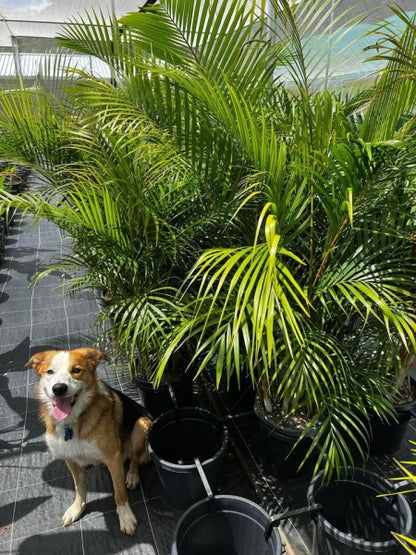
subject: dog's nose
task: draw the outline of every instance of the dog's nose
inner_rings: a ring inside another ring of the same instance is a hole
[[[64,383],[56,383],[52,388],[53,393],[57,396],[62,396],[66,394],[68,390],[68,386]]]

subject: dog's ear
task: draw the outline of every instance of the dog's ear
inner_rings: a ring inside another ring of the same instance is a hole
[[[41,364],[45,361],[48,351],[44,351],[44,352],[37,353],[33,355],[25,365],[25,367],[33,367],[37,373],[39,373],[39,369]]]
[[[104,360],[109,361],[110,357],[103,353],[99,350],[91,348],[82,348],[77,350],[78,352],[87,358],[93,363],[96,368],[100,362]]]

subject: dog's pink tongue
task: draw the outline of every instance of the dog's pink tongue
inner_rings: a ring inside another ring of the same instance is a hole
[[[53,417],[57,420],[62,420],[66,418],[70,413],[72,408],[71,403],[71,398],[69,397],[65,397],[67,398],[62,398],[56,399],[56,404],[53,408]]]

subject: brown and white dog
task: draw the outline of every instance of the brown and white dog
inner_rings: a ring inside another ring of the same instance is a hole
[[[147,461],[148,456],[145,447],[146,434],[151,423],[151,418],[144,408],[124,394],[111,388],[103,381],[96,377],[96,369],[101,360],[109,360],[107,356],[98,350],[90,348],[82,348],[68,351],[45,351],[33,355],[26,365],[34,368],[39,375],[38,398],[40,402],[40,415],[46,427],[46,438],[48,446],[56,457],[65,460],[74,480],[76,495],[75,502],[66,510],[61,523],[66,526],[74,522],[80,517],[86,506],[86,489],[85,470],[87,466],[104,463],[110,471],[113,483],[115,500],[121,531],[127,534],[133,534],[136,528],[137,522],[128,501],[126,486],[131,490],[139,484],[138,464]],[[130,459],[129,468],[125,479],[123,463],[126,459]]]

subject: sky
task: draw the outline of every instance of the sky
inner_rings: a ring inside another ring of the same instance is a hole
[[[66,19],[74,14],[95,8],[101,8],[105,12],[113,11],[120,16],[127,12],[137,10],[138,6],[143,4],[145,0],[0,0],[0,16],[4,16],[7,19],[16,19],[29,21],[31,17],[47,20]]]
[[[21,9],[21,8],[30,9],[36,9],[34,10],[44,9],[49,4],[50,4],[49,0],[0,0],[0,11],[2,7],[12,8],[16,8]]]

